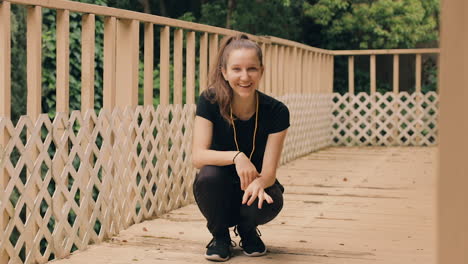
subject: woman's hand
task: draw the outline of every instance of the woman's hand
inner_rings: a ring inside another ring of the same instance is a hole
[[[237,173],[240,179],[241,189],[241,190],[245,190],[249,184],[256,179],[259,175],[258,171],[257,171],[255,166],[253,164],[245,154],[241,152],[241,153],[236,156],[234,160]]]
[[[273,199],[265,192],[264,187],[258,177],[256,180],[252,181],[245,191],[242,200],[242,204],[247,204],[249,207],[254,202],[257,197],[258,197],[258,208],[261,209],[263,204],[263,201],[265,201],[269,204],[273,203]]]

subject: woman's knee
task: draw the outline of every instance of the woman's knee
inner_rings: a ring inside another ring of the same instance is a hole
[[[210,188],[222,188],[226,185],[229,184],[229,180],[231,176],[229,171],[226,167],[207,165],[200,169],[200,171],[197,175],[195,179],[194,186],[196,188],[202,188],[206,187]]]
[[[263,202],[262,209],[258,209],[258,197],[253,204],[249,206],[245,205],[241,205],[241,217],[243,220],[243,222],[250,223],[254,225],[262,225],[267,223],[274,219],[280,212],[283,207],[283,197],[282,192],[278,186],[275,185],[265,190],[273,199],[273,203],[269,204],[265,201]]]

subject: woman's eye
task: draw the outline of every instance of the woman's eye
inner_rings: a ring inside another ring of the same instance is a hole
[[[240,71],[240,68],[234,68],[231,70],[236,71]]]
[[[247,70],[252,71],[257,71],[259,69],[252,67],[254,68],[250,68]]]

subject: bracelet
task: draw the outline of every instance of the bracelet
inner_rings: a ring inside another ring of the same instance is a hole
[[[235,158],[241,153],[243,152],[239,151],[238,151],[233,158],[233,163],[235,163]]]

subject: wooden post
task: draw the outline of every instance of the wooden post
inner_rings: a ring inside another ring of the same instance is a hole
[[[329,85],[330,85],[329,89],[327,93],[333,93],[334,91],[334,55],[329,55],[330,57],[330,76]]]
[[[278,49],[278,45],[274,44],[276,45],[273,45],[272,57],[272,61],[271,65],[267,66],[272,68],[272,83],[271,87],[267,87],[267,91],[269,95],[275,94],[278,89],[279,83],[279,76],[280,74],[278,70],[279,68],[278,58],[279,56]]]
[[[27,26],[27,89],[28,93],[27,98],[27,114],[34,122],[41,113],[41,63],[42,45],[41,41],[42,27],[42,9],[38,6],[28,7]]]
[[[399,56],[398,54],[394,54],[393,57],[393,92],[396,96],[399,92]]]
[[[95,14],[84,14],[82,18],[82,58],[81,81],[81,109],[83,113],[88,110],[94,110],[94,87],[95,53]]]
[[[467,160],[468,154],[468,118],[468,103],[468,53],[464,52],[468,46],[468,35],[466,28],[468,21],[468,3],[464,0],[443,0],[441,7],[441,27],[440,80],[439,156],[439,165],[437,205],[437,234],[438,242],[437,263],[468,264],[468,253],[465,248],[468,243],[468,212],[466,204],[468,200],[468,193],[465,188],[468,184],[468,164]]]
[[[262,91],[266,93],[268,93],[268,91],[271,91],[272,81],[272,72],[273,72],[271,59],[272,47],[270,44],[265,44],[264,63],[263,83],[263,87]]]
[[[138,104],[138,81],[139,59],[139,22],[135,20],[125,20],[119,19],[117,23],[116,62],[116,105],[122,109],[129,106],[133,107]]]
[[[0,119],[3,118],[10,119],[11,111],[11,8],[9,2],[2,1],[0,4]],[[0,192],[4,192],[4,191],[10,180],[10,177],[6,169],[7,168],[2,168],[4,163],[3,159],[5,158],[5,149],[10,137],[6,129],[0,131]],[[7,211],[5,209],[0,211],[0,226],[1,230],[5,230],[8,224],[9,218]],[[0,263],[8,263],[9,257],[5,250],[0,250]]]
[[[278,68],[278,84],[277,88],[279,88],[275,91],[273,91],[273,96],[276,96],[281,95],[284,88],[285,73],[284,69],[285,63],[285,48],[284,46],[280,46],[279,49]]]
[[[56,107],[57,115],[68,117],[69,111],[69,10],[57,10],[57,26],[56,33],[57,39],[56,62],[57,80],[56,99],[57,97]],[[52,198],[53,203],[52,208],[55,219],[63,219],[63,213],[62,212],[65,200],[62,191],[65,187],[67,183],[67,180],[62,178],[62,172],[66,165],[66,161],[62,159],[62,155],[56,155],[53,160],[52,166],[53,164],[52,176],[56,184],[56,188],[55,193]],[[57,231],[53,237],[53,251],[57,257],[61,258],[65,257],[67,253],[61,246],[66,236],[65,231]],[[59,143],[67,128],[59,121],[53,135],[55,141]],[[63,147],[58,147],[65,156],[68,156],[68,148],[69,144],[65,143]]]
[[[64,113],[68,114],[69,110],[69,10],[57,10],[57,43],[56,60],[57,82],[56,99],[57,97],[56,108],[57,113]]]
[[[103,103],[104,109],[111,111],[114,109],[116,100],[116,39],[117,23],[115,17],[106,17],[104,21],[104,57],[103,90]]]
[[[174,33],[174,100],[173,104],[182,104],[183,102],[183,59],[182,55],[183,51],[183,29],[176,29]]]
[[[375,93],[376,91],[376,55],[370,55],[370,93],[371,95]]]
[[[421,54],[416,54],[415,67],[415,74],[416,78],[415,89],[416,92],[421,92],[421,73],[422,75],[421,66]]]
[[[11,10],[10,3],[4,1],[0,3],[0,117],[10,118],[11,112]]]
[[[154,77],[153,76],[154,60],[153,55],[154,57],[154,24],[150,23],[145,23],[144,34],[145,36],[144,41],[144,101],[144,106],[153,106],[153,81]]]
[[[42,9],[38,6],[31,6],[27,8],[27,113],[31,120],[35,123],[41,113],[41,99],[42,83],[41,77],[42,35]],[[34,239],[37,229],[34,217],[36,215],[32,213],[35,204],[24,203],[27,207],[27,219],[24,234],[27,256],[29,252],[33,252],[34,243]],[[36,197],[38,190],[37,186],[34,184],[35,180],[34,177],[40,177],[39,173],[34,174],[35,168],[28,167],[27,182],[23,195],[27,195],[30,197]],[[34,144],[27,144],[26,150],[29,154],[29,157],[34,165],[38,156],[38,151]],[[29,130],[27,134],[31,135],[31,130]]]
[[[194,104],[195,102],[195,32],[191,31],[187,33],[186,56],[186,103],[189,104]]]
[[[349,93],[350,95],[354,95],[355,91],[354,84],[354,56],[349,56],[348,59],[348,81]]]
[[[322,53],[318,53],[317,62],[318,75],[317,76],[318,87],[317,91],[320,93],[323,93],[324,90],[323,85],[323,79],[324,75],[323,66],[323,55]]]
[[[169,59],[170,47],[170,27],[166,26],[161,29],[160,40],[160,104],[165,106],[169,105],[169,91],[170,93],[169,82],[170,74],[169,69],[170,57]]]
[[[201,35],[200,40],[200,78],[199,76],[200,84],[199,82],[200,89],[199,93],[202,94],[203,90],[207,89],[208,83],[208,32],[207,34],[206,32]]]
[[[398,103],[399,101],[399,55],[394,53],[393,58],[393,95],[395,99],[394,99],[392,103],[393,105],[393,119],[392,117],[393,126],[392,128],[393,142],[398,145],[400,132],[398,113],[400,107]]]
[[[215,63],[216,58],[218,51],[218,34],[210,34],[209,37],[209,68],[210,72],[212,71]]]

